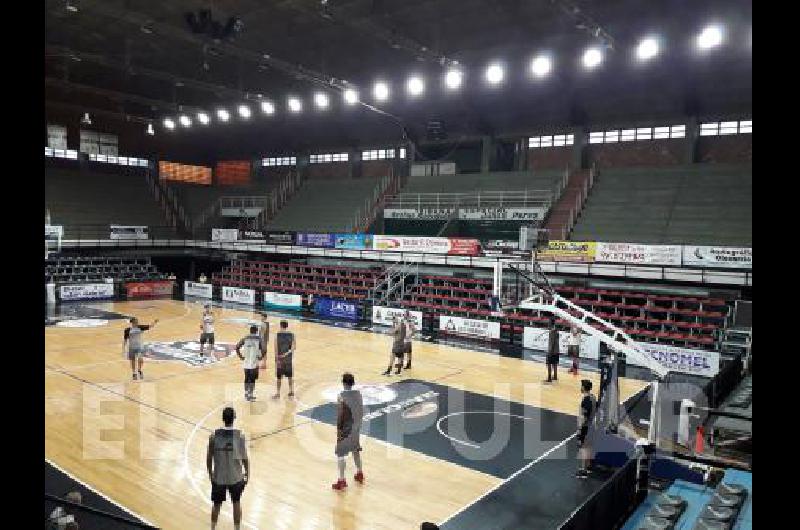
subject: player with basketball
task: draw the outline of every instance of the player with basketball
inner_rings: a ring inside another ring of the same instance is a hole
[[[123,351],[125,351],[130,362],[132,373],[132,379],[137,381],[137,375],[136,366],[138,360],[138,379],[143,379],[143,357],[144,351],[143,336],[143,332],[153,328],[158,322],[158,318],[150,325],[139,324],[137,316],[130,319],[130,326],[124,330]]]
[[[391,375],[393,363],[396,369],[396,374],[400,374],[403,366],[403,358],[406,351],[406,343],[405,339],[406,327],[401,316],[395,316],[393,327],[391,331],[393,338],[392,346],[389,357],[389,364],[386,370],[382,375]]]
[[[363,415],[363,399],[360,391],[353,389],[354,383],[354,376],[350,373],[344,373],[342,377],[343,390],[339,395],[337,401],[338,405],[337,420],[337,441],[335,449],[339,475],[338,480],[331,487],[335,490],[340,491],[347,487],[345,476],[346,462],[345,457],[351,452],[357,471],[353,478],[363,485],[364,479],[361,456],[360,433]]]
[[[200,329],[201,329],[200,342],[200,355],[203,356],[205,344],[209,342],[210,352],[213,352],[215,342],[214,329],[214,316],[211,309],[211,304],[206,304],[201,320]]]
[[[272,399],[278,399],[280,396],[281,380],[284,376],[288,379],[289,389],[288,397],[294,397],[293,382],[293,356],[295,349],[295,338],[293,333],[288,330],[288,321],[282,320],[279,325],[280,329],[276,335],[275,350],[276,374],[276,392]]]

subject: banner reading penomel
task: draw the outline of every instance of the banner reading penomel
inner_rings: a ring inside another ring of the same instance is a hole
[[[373,249],[385,251],[412,252],[457,255],[477,256],[480,252],[480,242],[476,239],[433,237],[418,237],[375,235],[373,239]]]
[[[127,298],[131,299],[136,298],[146,298],[164,296],[171,296],[173,293],[173,281],[154,281],[152,282],[129,282],[125,284],[126,294]]]
[[[588,242],[557,240],[553,240],[548,243],[547,248],[537,252],[536,257],[544,261],[590,262],[595,260],[597,242]]]

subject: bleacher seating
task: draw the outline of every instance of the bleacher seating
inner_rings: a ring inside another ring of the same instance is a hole
[[[536,172],[521,171],[482,173],[466,173],[451,175],[423,176],[410,176],[401,192],[406,193],[459,193],[483,191],[498,191],[509,190],[513,191],[526,190],[540,190],[553,191],[559,181],[564,178],[564,170],[544,170]]]
[[[347,231],[351,229],[357,212],[361,209],[374,192],[379,180],[371,178],[361,178],[357,179],[322,179],[305,181],[296,193],[268,225],[269,230],[313,231],[328,232]]]
[[[752,242],[752,167],[704,164],[663,168],[651,168],[599,169],[585,207],[571,235],[573,240],[667,244],[683,244],[750,246]]]
[[[75,256],[65,257],[48,258],[45,262],[45,282],[63,283],[80,282],[101,282],[109,278],[119,281],[137,281],[162,280],[167,278],[166,274],[160,273],[152,263],[149,257],[95,257]]]
[[[728,469],[715,489],[677,480],[662,494],[651,492],[644,501],[622,526],[622,530],[752,530],[752,473]]]
[[[562,286],[555,288],[559,294],[621,328],[635,339],[645,342],[655,342],[687,347],[716,348],[722,330],[726,325],[730,307],[725,300],[677,295],[667,295],[643,292]],[[435,315],[449,315],[500,320],[503,339],[520,343],[524,326],[545,326],[549,321],[549,317],[530,310],[514,309],[500,317],[494,316],[491,310],[492,280],[429,275],[420,277],[407,293],[401,305]],[[556,326],[564,330],[568,329],[568,322],[557,319]]]
[[[48,167],[46,171],[45,186],[45,205],[50,211],[52,224],[64,226],[64,239],[71,239],[78,236],[92,238],[96,235],[108,239],[108,226],[112,224],[163,227],[168,224],[165,218],[147,186],[144,176],[134,168],[119,168],[118,172],[108,173],[81,171],[71,169]],[[80,224],[85,227],[78,231]],[[94,224],[94,230],[88,227]]]
[[[383,269],[313,265],[293,263],[242,260],[232,262],[230,266],[212,275],[212,283],[216,285],[239,287],[284,293],[339,298],[351,300],[364,300],[383,273]]]
[[[216,201],[221,197],[234,196],[265,196],[269,194],[270,189],[267,185],[259,186],[238,187],[232,186],[211,186],[196,184],[181,183],[162,181],[175,191],[179,201],[190,218],[194,219],[206,210]]]

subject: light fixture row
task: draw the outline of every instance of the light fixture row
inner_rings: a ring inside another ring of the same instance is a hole
[[[695,44],[699,51],[707,51],[721,45],[724,39],[724,26],[713,24],[704,28],[696,37]],[[636,58],[639,62],[648,62],[660,54],[663,40],[657,36],[647,36],[640,41],[634,50]],[[211,120],[209,114],[200,110],[193,118],[186,114],[179,115],[176,120],[171,117],[165,118],[162,123],[167,130],[174,130],[179,125],[185,128],[191,127],[195,120],[202,125],[208,125]],[[531,76],[535,78],[545,78],[553,71],[553,57],[548,53],[540,53],[531,60],[529,68]],[[600,66],[605,58],[605,50],[601,47],[593,46],[585,49],[581,57],[581,63],[584,69],[593,70]],[[484,80],[488,85],[495,86],[502,84],[506,77],[506,68],[502,62],[497,61],[489,64],[484,71]],[[464,79],[464,71],[457,67],[453,67],[444,72],[443,83],[447,90],[456,91],[462,86]],[[414,75],[407,79],[405,87],[407,95],[413,99],[423,95],[426,87],[424,78],[418,75]],[[380,79],[372,86],[372,96],[376,102],[386,102],[391,94],[390,84]],[[354,88],[347,88],[342,91],[343,102],[348,105],[355,105],[361,101],[359,92]],[[314,106],[319,110],[326,110],[330,105],[330,98],[327,92],[318,92],[313,95]],[[289,113],[300,113],[303,109],[303,102],[299,97],[291,96],[285,101]],[[269,116],[275,114],[276,106],[273,101],[263,100],[259,103],[262,114]],[[242,104],[237,107],[238,116],[245,121],[253,117],[250,106]],[[231,115],[228,110],[221,108],[216,111],[216,119],[223,123],[230,121]]]

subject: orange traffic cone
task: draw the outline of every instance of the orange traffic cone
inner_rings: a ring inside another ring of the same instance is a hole
[[[695,454],[702,454],[704,451],[704,429],[702,425],[697,427],[695,441]]]

